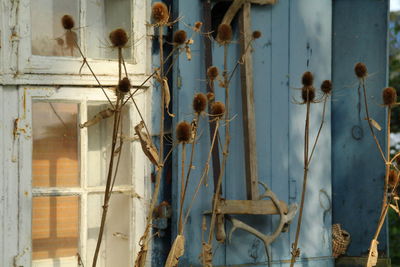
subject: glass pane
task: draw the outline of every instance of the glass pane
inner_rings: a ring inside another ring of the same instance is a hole
[[[66,33],[61,24],[61,18],[66,14],[70,15],[74,18],[75,24],[75,29],[79,27],[78,23],[79,21],[79,0],[31,0],[31,14],[32,36],[32,54],[44,56],[78,56],[78,52],[75,48],[74,39],[78,39],[76,31],[71,33]]]
[[[107,173],[111,147],[111,139],[114,119],[111,116],[110,118],[104,119],[98,123],[89,127],[88,128],[88,186],[98,186],[106,184]],[[123,145],[118,172],[115,185],[131,185],[131,155],[130,150],[131,144],[129,141],[125,141]],[[122,113],[123,119],[122,123],[124,136],[130,136],[129,110],[128,108],[124,108]],[[88,105],[88,119],[92,118],[101,111],[107,109],[109,105],[95,105],[97,106]],[[114,164],[118,158],[118,155],[116,155]],[[118,147],[119,141],[117,144],[117,149]]]
[[[52,103],[38,102],[33,104],[33,114],[32,118],[33,122],[32,182],[34,187],[68,187],[79,186],[80,181],[79,174],[77,125],[78,105],[69,103]]]
[[[55,197],[33,197],[32,230],[32,260],[48,259],[52,259],[74,256],[78,253],[79,223],[79,196],[59,196]]]
[[[122,28],[126,30],[128,34],[131,32],[131,5],[130,7],[131,0],[87,0],[87,30],[86,32],[88,36],[88,57],[99,59],[117,59],[117,51],[110,48],[109,39],[109,34],[113,29]],[[131,58],[131,46],[129,43],[126,49],[124,49],[123,55],[125,59]]]
[[[130,266],[130,254],[129,250],[130,228],[129,224],[130,218],[131,199],[129,195],[119,194],[113,194],[110,200],[107,217],[107,221],[101,248],[99,259],[100,266],[106,267],[111,266],[120,266],[118,267]],[[88,229],[87,252],[87,259],[92,259],[94,254],[98,236],[102,211],[103,199],[103,195],[95,194],[88,196]]]

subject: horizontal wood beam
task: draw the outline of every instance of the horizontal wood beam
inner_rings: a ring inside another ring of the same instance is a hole
[[[276,207],[274,203],[270,200],[221,200],[217,208],[217,213],[222,214],[237,214],[260,215],[274,215],[280,214]],[[286,203],[284,201],[280,201],[280,204],[286,214],[288,212],[288,208]],[[210,214],[211,212],[207,210],[206,214]]]

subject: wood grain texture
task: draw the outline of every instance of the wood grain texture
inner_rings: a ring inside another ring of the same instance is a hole
[[[259,200],[257,156],[256,137],[256,123],[254,99],[253,70],[253,62],[251,50],[248,47],[252,40],[251,15],[251,3],[245,3],[242,8],[242,11],[239,19],[240,31],[242,34],[240,40],[241,51],[243,63],[240,67],[241,88],[242,96],[242,104],[244,143],[245,157],[246,179],[246,185],[247,199],[252,200]]]

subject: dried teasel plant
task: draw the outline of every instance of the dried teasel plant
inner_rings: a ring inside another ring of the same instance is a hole
[[[386,109],[387,114],[386,127],[386,154],[383,150],[375,133],[374,129],[381,130],[381,127],[370,115],[368,107],[368,101],[366,85],[366,80],[368,72],[366,64],[360,62],[355,65],[354,72],[359,80],[359,84],[358,88],[363,90],[364,106],[367,120],[371,134],[379,151],[381,157],[385,164],[385,171],[383,191],[383,196],[380,215],[375,233],[371,241],[368,258],[366,265],[368,267],[376,266],[378,259],[378,238],[385,221],[387,214],[389,208],[393,208],[400,216],[400,212],[397,207],[398,205],[397,200],[397,189],[399,181],[399,177],[398,166],[393,163],[400,157],[400,152],[391,158],[390,151],[391,116],[392,109],[397,105],[397,93],[395,89],[391,87],[384,88],[382,91],[382,104]]]
[[[299,104],[306,104],[306,112],[304,136],[304,160],[303,183],[302,187],[301,200],[299,210],[299,216],[298,218],[294,243],[292,245],[291,257],[291,261],[290,266],[293,267],[297,259],[300,255],[300,249],[298,248],[304,205],[307,187],[307,183],[310,164],[322,130],[324,123],[325,118],[326,108],[327,101],[332,91],[332,84],[330,80],[323,81],[320,87],[323,95],[321,100],[320,100],[316,100],[316,90],[313,85],[314,81],[314,75],[308,71],[303,74],[301,79],[303,87],[301,89],[301,94],[302,102],[296,102]],[[311,104],[320,102],[322,100],[323,104],[322,119],[318,130],[317,135],[311,147],[311,153],[310,150],[310,143],[309,138],[310,128],[310,124]]]
[[[159,47],[159,67],[153,72],[155,80],[157,81],[161,89],[160,114],[160,131],[159,138],[160,142],[158,151],[159,159],[157,171],[154,183],[154,189],[151,200],[146,219],[146,225],[145,230],[139,242],[140,248],[135,261],[135,267],[144,267],[146,262],[147,254],[149,245],[152,235],[151,235],[153,215],[153,211],[157,202],[159,194],[163,167],[167,158],[171,153],[174,147],[164,157],[164,138],[165,140],[164,123],[166,113],[171,117],[176,116],[169,111],[170,99],[170,90],[167,77],[181,52],[185,51],[188,58],[191,56],[190,51],[190,45],[193,44],[193,39],[187,37],[187,33],[183,30],[179,30],[174,33],[172,47],[171,51],[168,55],[164,56],[164,44],[168,44],[163,37],[163,26],[171,26],[178,20],[170,21],[170,15],[168,7],[163,2],[155,2],[152,6],[152,25],[157,31]],[[165,266],[175,266],[178,262],[180,256],[183,255],[184,247],[184,234],[178,236],[174,243]],[[195,132],[193,124],[187,124],[191,127],[182,126],[177,133],[178,140],[183,146],[192,141],[193,132]],[[189,129],[189,135],[184,131]],[[168,63],[169,66],[166,70],[165,66]],[[182,219],[180,224],[183,230]],[[191,136],[189,140],[185,137]],[[191,168],[188,168],[189,175]],[[184,147],[182,151],[187,151]],[[182,184],[184,179],[182,174]],[[185,135],[180,135],[185,132]],[[184,198],[181,198],[183,203]],[[172,58],[171,62],[168,61]]]

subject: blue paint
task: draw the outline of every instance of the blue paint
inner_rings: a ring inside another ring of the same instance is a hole
[[[337,92],[328,104],[324,127],[311,164],[302,228],[299,244],[302,254],[296,266],[333,266],[331,255],[331,237],[332,209],[335,223],[340,222],[352,235],[353,241],[348,255],[358,256],[365,252],[369,244],[369,234],[376,224],[361,224],[355,223],[361,219],[368,223],[378,201],[369,202],[374,188],[382,184],[377,180],[382,174],[379,161],[365,122],[361,126],[364,132],[356,131],[359,141],[352,138],[351,130],[357,119],[355,115],[355,81],[352,68],[355,62],[362,60],[371,66],[370,73],[379,73],[368,80],[370,88],[382,88],[386,80],[386,31],[387,1],[280,0],[275,6],[252,6],[252,25],[254,30],[260,30],[263,36],[254,43],[253,60],[259,179],[268,184],[282,201],[299,203],[303,176],[303,147],[305,106],[293,104],[293,98],[300,99],[299,87],[302,73],[310,69],[315,75],[315,85],[318,89],[322,80],[331,79],[331,69],[333,65],[333,80]],[[174,126],[181,120],[191,121],[193,116],[191,108],[192,97],[197,92],[205,92],[204,49],[201,37],[195,36],[192,48],[194,58],[189,62],[182,53],[174,69],[174,112],[177,116],[173,121]],[[223,185],[224,197],[228,199],[245,199],[244,164],[240,84],[239,73],[235,73],[231,83],[231,116],[235,116],[231,123],[231,140],[230,153]],[[215,244],[214,265],[239,266],[265,266],[266,257],[263,246],[255,237],[238,230],[227,244]],[[186,237],[186,251],[180,262],[180,266],[199,266],[199,255],[201,251],[201,225],[203,212],[211,209],[212,179],[210,174],[208,187],[202,187],[185,229]],[[206,117],[202,117],[200,123],[200,134],[195,156],[195,162],[187,195],[191,196],[203,169],[210,144]],[[271,248],[274,266],[289,266],[291,244],[294,240],[297,216],[288,233],[284,233],[273,243]],[[174,14],[185,15],[176,28],[189,30],[183,23],[190,24],[202,19],[202,1],[174,1]],[[174,211],[173,226],[177,218],[178,197],[180,191],[181,147],[174,154],[172,195]],[[276,227],[278,218],[274,216],[249,216],[239,218],[265,233],[269,233]],[[312,104],[310,143],[315,139],[321,118],[322,104]],[[239,56],[239,43],[233,43],[229,48],[229,70],[233,68]],[[223,48],[214,42],[213,49],[213,63],[222,70]],[[383,110],[372,104],[371,112],[378,121],[384,121]],[[224,101],[223,89],[216,86],[216,99]],[[386,239],[382,238],[380,248],[386,249]],[[223,145],[224,133],[223,127],[220,136]],[[334,41],[332,44],[332,22],[334,29]],[[179,89],[176,80],[181,80]],[[331,103],[332,107],[332,130],[331,125]],[[226,230],[231,227],[227,221]],[[234,28],[237,41],[238,32]],[[174,237],[177,229],[172,229]],[[187,155],[191,152],[188,146]],[[185,209],[190,201],[189,196]]]
[[[337,92],[332,103],[332,166],[333,174],[332,178],[333,198],[333,223],[341,223],[343,228],[350,232],[352,241],[347,254],[351,256],[361,256],[367,254],[371,240],[375,231],[380,210],[383,190],[383,181],[385,166],[381,159],[368,127],[367,121],[363,120],[359,124],[356,104],[358,100],[357,89],[358,83],[353,71],[355,63],[361,61],[367,64],[370,75],[367,80],[367,87],[370,115],[383,126],[385,121],[385,110],[379,106],[381,91],[387,84],[387,35],[388,1],[364,0],[347,1],[343,0],[335,0],[333,7],[333,83]],[[380,234],[379,245],[379,250],[387,255],[387,227],[385,226]],[[382,146],[385,148],[384,131],[376,133]],[[361,119],[365,117],[364,107],[362,103]]]

